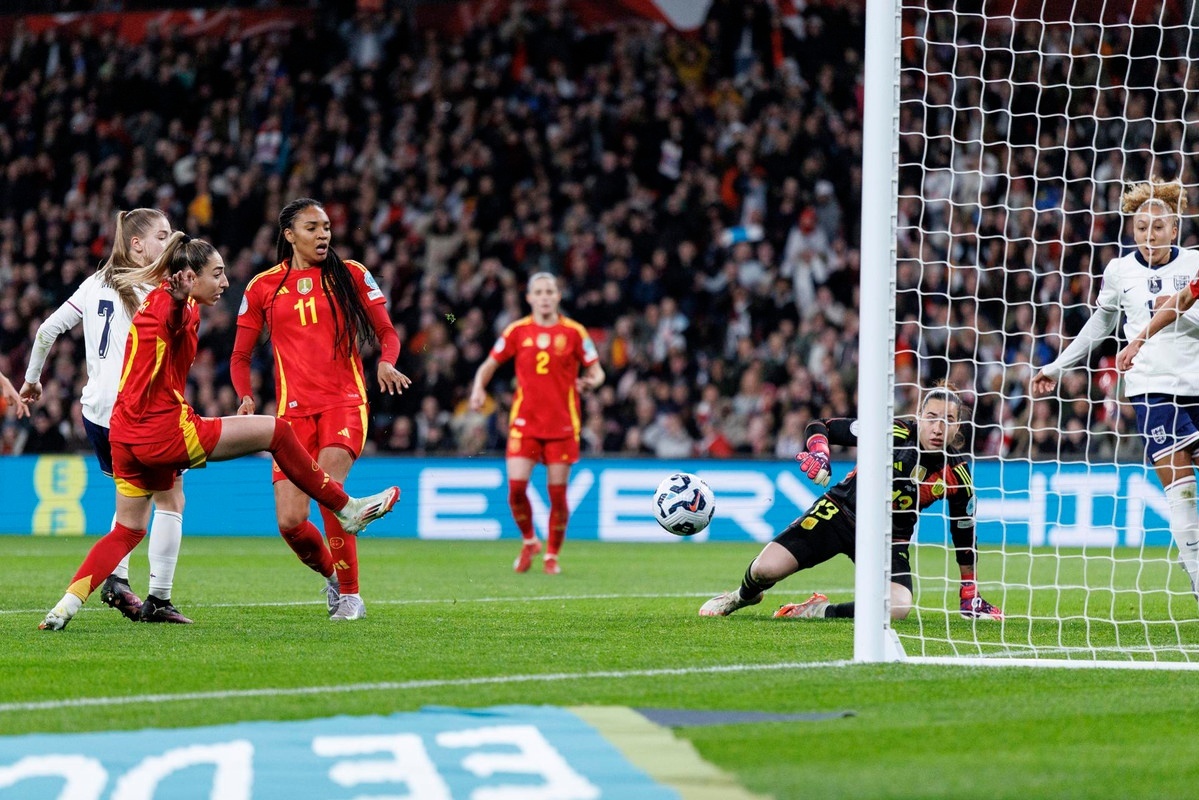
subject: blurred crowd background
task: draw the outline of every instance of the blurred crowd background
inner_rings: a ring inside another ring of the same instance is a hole
[[[108,254],[116,211],[141,206],[160,207],[176,227],[210,239],[224,255],[232,284],[220,306],[206,311],[189,398],[203,415],[233,414],[237,406],[227,372],[238,304],[247,281],[275,263],[276,217],[286,201],[308,195],[325,203],[339,254],[365,263],[386,292],[413,388],[400,397],[372,395],[371,452],[450,455],[502,451],[511,392],[510,367],[492,382],[493,400],[480,414],[466,408],[470,381],[500,329],[526,313],[524,279],[542,269],[560,275],[566,313],[590,328],[608,375],[607,385],[584,399],[583,451],[626,455],[792,457],[810,418],[853,415],[856,405],[864,22],[858,1],[714,0],[700,29],[686,35],[639,17],[586,26],[568,2],[501,3],[495,16],[459,21],[459,32],[418,25],[410,3],[293,3],[292,25],[216,31],[153,24],[137,43],[87,24],[33,33],[16,17],[0,55],[0,368],[20,385],[35,329]],[[1185,40],[1164,11],[1154,43],[1131,29],[983,22],[980,1],[957,3],[955,11],[905,13],[899,152],[897,410],[911,412],[915,385],[949,377],[975,406],[965,445],[977,454],[1041,458],[1141,456],[1114,396],[1114,372],[1103,367],[1115,344],[1065,381],[1061,401],[1026,398],[1031,363],[1045,363],[1084,322],[1104,263],[1126,244],[1117,201],[1123,181],[1183,173],[1179,143],[1195,112],[1184,101],[1195,85]],[[77,400],[85,377],[81,330],[61,338],[45,370],[46,399],[29,422],[4,421],[1,452],[88,451]],[[259,347],[253,368],[261,407],[273,411],[270,348]]]

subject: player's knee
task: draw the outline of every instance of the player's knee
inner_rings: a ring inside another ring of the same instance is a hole
[[[307,509],[302,511],[280,508],[277,512],[277,522],[281,535],[287,538],[289,533],[301,527],[308,520]]]
[[[158,510],[170,512],[181,515],[183,514],[185,503],[185,496],[180,492],[170,492],[155,497],[155,505]]]
[[[750,575],[755,581],[774,584],[793,573],[785,568],[776,560],[761,555],[755,559],[750,568]]]
[[[905,620],[909,615],[913,605],[913,597],[911,592],[906,586],[896,583],[892,583],[890,594],[890,618],[893,620]]]
[[[290,428],[290,425],[281,417],[275,417],[273,431],[269,448],[273,451],[285,436]]]

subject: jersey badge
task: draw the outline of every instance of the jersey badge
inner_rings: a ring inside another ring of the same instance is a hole
[[[549,347],[551,339],[549,334],[544,332],[537,335],[536,344],[539,349],[544,350]]]
[[[238,315],[240,316],[247,312],[248,308],[248,299],[244,294],[239,308]]]
[[[1156,294],[1162,289],[1162,280],[1160,276],[1155,275],[1149,277],[1147,280],[1149,292]]]
[[[944,482],[939,479],[931,486],[931,493],[933,497],[939,498],[944,495],[946,488]]]
[[[302,295],[307,295],[313,290],[313,280],[309,277],[301,277],[297,283],[297,291]]]
[[[567,348],[567,339],[565,334],[559,333],[554,336],[553,343],[554,351],[560,354],[566,352]]]
[[[379,286],[373,276],[368,272],[364,272],[364,284],[371,290],[367,295],[367,300],[377,300],[383,298],[383,294]]]
[[[1190,279],[1188,275],[1175,275],[1173,278],[1173,283],[1175,291],[1180,291],[1188,286]]]

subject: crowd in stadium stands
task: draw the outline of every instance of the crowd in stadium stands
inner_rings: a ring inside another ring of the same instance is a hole
[[[559,3],[536,15],[516,2],[499,25],[477,25],[459,38],[416,27],[403,9],[349,15],[318,9],[313,24],[247,38],[156,31],[136,45],[99,29],[29,35],[18,20],[0,61],[0,368],[19,382],[37,322],[64,300],[108,250],[117,208],[160,207],[175,226],[215,242],[229,265],[228,303],[206,315],[189,398],[203,415],[231,414],[238,408],[228,373],[238,301],[252,275],[274,264],[274,221],[288,200],[311,195],[326,204],[340,255],[364,262],[385,290],[403,347],[399,368],[415,380],[400,397],[373,395],[370,451],[425,454],[466,454],[502,450],[512,375],[501,372],[491,384],[496,402],[475,413],[466,401],[473,375],[502,327],[527,312],[522,289],[527,275],[546,269],[561,276],[564,310],[591,330],[609,381],[584,401],[584,453],[789,457],[800,450],[809,419],[854,414],[857,371],[863,19],[840,2],[809,3],[797,27],[787,26],[765,0],[716,0],[702,29],[687,37],[640,20],[585,31]],[[1091,104],[1102,126],[1038,115],[1037,59],[982,60],[979,48],[954,48],[954,36],[970,36],[970,17],[927,12],[904,42],[904,95],[926,100],[901,106],[897,357],[900,411],[908,411],[915,383],[948,376],[976,402],[969,446],[977,453],[1052,458],[1108,457],[1125,449],[1117,405],[1103,402],[1111,370],[1068,375],[1061,395],[1079,402],[1026,401],[1030,363],[1045,363],[1086,318],[1093,277],[1117,250],[1121,226],[1116,199],[1122,178],[1177,174],[1180,165],[1154,161],[1129,108],[1145,103],[1140,90],[1071,91],[1070,103]],[[46,368],[46,398],[29,423],[6,420],[1,452],[87,451],[77,400],[84,377],[80,339],[64,336]],[[1127,53],[1082,61],[1104,78],[1117,58],[1132,80],[1143,80],[1138,38]],[[273,394],[269,347],[258,348],[253,375],[266,413]],[[1013,49],[1036,50],[1037,28],[990,26]],[[1144,113],[1177,120],[1182,99],[1165,92]],[[1186,54],[1167,33],[1160,52]],[[1062,70],[1046,56],[1049,77]]]
[[[853,413],[857,317],[856,199],[860,193],[862,20],[837,6],[810,8],[799,40],[763,2],[716,2],[699,35],[685,38],[642,21],[586,32],[556,4],[538,16],[516,4],[499,26],[477,26],[459,39],[417,29],[402,10],[342,17],[319,11],[315,24],[243,40],[157,31],[135,46],[104,30],[29,34],[18,25],[0,58],[0,370],[20,379],[37,323],[65,299],[108,250],[117,208],[160,207],[176,227],[214,242],[229,264],[228,302],[206,315],[189,398],[203,415],[233,414],[238,406],[228,374],[238,301],[251,276],[275,263],[275,220],[284,203],[301,195],[321,198],[332,220],[338,253],[362,261],[379,279],[403,343],[400,370],[414,377],[413,389],[398,397],[373,395],[371,445],[378,452],[458,454],[502,450],[511,377],[502,372],[492,384],[496,402],[477,413],[466,402],[472,376],[504,325],[527,313],[522,289],[527,275],[544,269],[561,275],[565,310],[592,330],[610,380],[584,403],[583,451],[632,454],[789,457],[800,450],[807,419]],[[63,336],[46,368],[46,398],[28,425],[8,419],[0,446],[4,452],[87,451],[77,402],[84,376],[81,339]],[[261,402],[272,410],[270,347],[259,347],[253,369]]]
[[[1189,30],[1180,10],[1157,4],[1153,24],[1130,26],[1124,18],[1106,26],[981,18],[978,2],[905,17],[899,149],[897,340],[900,347],[897,381],[913,384],[947,376],[976,395],[972,447],[976,454],[1047,460],[1143,460],[1132,406],[1118,401],[1114,338],[1086,365],[1066,374],[1056,398],[1032,401],[1027,393],[1034,368],[1050,362],[1088,319],[1105,264],[1132,249],[1131,227],[1120,211],[1120,193],[1129,184],[1155,178],[1193,182],[1199,161],[1184,145],[1184,134],[1197,120],[1184,101],[1199,85],[1199,72],[1189,68]],[[1199,245],[1199,230],[1184,218],[1179,245]]]

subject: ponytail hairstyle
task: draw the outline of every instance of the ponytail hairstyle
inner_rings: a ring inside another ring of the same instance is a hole
[[[349,268],[330,244],[326,257],[320,268],[322,288],[329,297],[335,332],[334,350],[343,352],[348,357],[353,356],[363,345],[376,339],[366,307],[355,285],[354,277]],[[295,219],[303,210],[313,207],[323,210],[323,205],[315,199],[305,197],[296,199],[286,205],[279,214],[277,242],[277,263],[287,262],[287,270],[278,286],[283,286],[292,268],[293,245],[285,238],[284,231],[293,228]],[[274,300],[277,295],[271,298],[272,314]]]
[[[158,221],[166,219],[165,214],[156,209],[142,207],[118,213],[116,221],[114,241],[110,256],[101,265],[98,272],[100,282],[116,291],[128,315],[132,317],[141,302],[137,289],[144,284],[157,285],[166,277],[160,266],[161,259],[149,265],[138,264],[130,247],[133,237],[145,238],[150,234]]]
[[[930,400],[940,400],[953,407],[957,412],[957,420],[955,424],[959,426],[953,438],[947,442],[947,445],[957,448],[964,444],[964,438],[961,432],[960,426],[971,413],[971,409],[964,401],[958,388],[948,380],[942,380],[935,383],[931,388],[927,389],[921,399],[919,408],[921,412]]]
[[[194,238],[181,231],[175,231],[167,241],[166,247],[155,265],[163,270],[164,277],[182,272],[189,268],[199,275],[212,257],[217,252],[214,246],[205,240]]]

